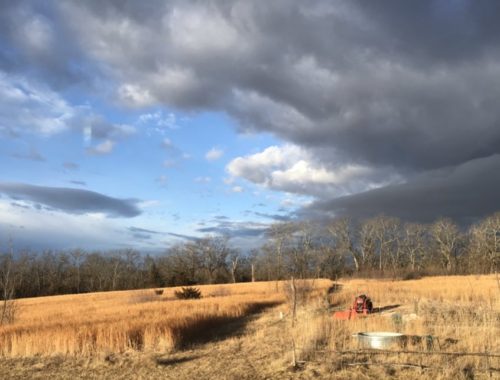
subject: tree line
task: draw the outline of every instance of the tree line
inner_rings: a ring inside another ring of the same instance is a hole
[[[335,220],[325,225],[308,222],[285,222],[273,224],[268,230],[264,244],[258,249],[245,253],[231,246],[229,238],[222,236],[208,236],[171,247],[162,254],[150,256],[131,249],[104,252],[88,252],[79,249],[70,251],[48,251],[40,253],[16,252],[12,247],[0,253],[0,299],[102,291],[199,284],[284,279],[294,276],[298,278],[352,276],[381,276],[397,278],[411,278],[427,274],[464,274],[497,272],[500,265],[500,213],[496,213],[464,230],[448,219],[440,219],[431,224],[405,223],[396,218],[380,216],[356,222],[345,218]]]

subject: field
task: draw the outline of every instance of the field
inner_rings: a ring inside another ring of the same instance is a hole
[[[202,300],[176,301],[171,287],[157,296],[152,289],[145,290],[71,295],[18,300],[17,322],[0,328],[0,369],[6,378],[165,378],[186,379],[195,377],[232,379],[249,378],[361,378],[449,379],[494,378],[499,375],[500,359],[496,356],[442,355],[437,353],[500,353],[500,289],[495,276],[463,276],[459,277],[431,277],[412,281],[366,280],[340,280],[332,288],[333,282],[326,280],[296,281],[297,317],[292,321],[290,282],[265,282],[228,285],[201,286]],[[399,331],[413,338],[406,347],[393,349],[398,352],[361,352],[352,334],[361,331]],[[349,321],[336,321],[331,318],[332,311],[349,306],[354,296],[362,293],[368,294],[380,311],[366,318]]]
[[[283,284],[271,283],[260,283],[254,284],[244,284],[207,286],[202,287],[203,298],[199,300],[177,300],[174,295],[175,288],[166,289],[161,295],[156,295],[153,289],[145,290],[68,295],[17,300],[18,314],[16,323],[0,328],[0,356],[19,357],[60,354],[65,355],[90,356],[106,352],[121,353],[127,350],[166,352],[178,348],[220,325],[228,323],[268,307],[283,303],[286,299],[280,289]],[[318,281],[317,285],[327,287],[328,281]]]
[[[342,281],[340,291],[331,295],[330,304],[338,305],[344,308],[350,303],[355,295],[368,294],[382,310],[366,318],[362,318],[351,321],[335,321],[323,314],[315,316],[310,313],[305,314],[297,336],[303,349],[299,354],[306,360],[324,360],[324,356],[319,355],[314,351],[322,348],[333,354],[337,353],[337,366],[349,365],[353,362],[370,362],[375,364],[369,367],[372,376],[378,368],[380,376],[385,377],[397,368],[406,368],[404,378],[420,378],[426,376],[430,378],[490,378],[490,372],[485,368],[494,368],[498,370],[491,372],[492,376],[499,376],[500,355],[495,357],[460,355],[439,355],[438,352],[479,353],[500,354],[500,286],[494,276],[451,276],[449,277],[430,277],[419,280],[405,281],[360,280]],[[353,333],[373,331],[391,331],[403,333],[409,337],[406,347],[397,349],[398,353],[368,353],[351,355],[348,351],[359,349],[357,341],[351,337]],[[411,365],[416,365],[417,371],[407,372]],[[338,352],[345,352],[339,358]],[[392,362],[392,366],[384,365]]]

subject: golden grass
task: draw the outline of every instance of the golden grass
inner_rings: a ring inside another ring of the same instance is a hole
[[[203,298],[199,300],[176,300],[173,295],[178,288],[166,288],[163,295],[157,296],[152,289],[144,290],[111,292],[56,296],[18,300],[19,311],[15,324],[0,327],[0,356],[23,357],[38,355],[93,355],[105,352],[123,352],[128,350],[161,351],[168,351],[202,337],[213,328],[243,317],[263,308],[283,303],[286,297],[282,289],[284,285],[276,282],[261,282],[224,285],[214,285],[200,286]],[[325,289],[331,282],[327,280],[315,280],[314,287]]]
[[[313,379],[321,378],[364,379],[486,379],[498,377],[498,372],[480,372],[489,367],[500,368],[500,360],[496,358],[404,354],[341,354],[337,352],[358,349],[357,341],[350,334],[362,331],[400,331],[409,335],[431,335],[438,338],[429,352],[424,342],[408,344],[407,350],[431,353],[438,351],[469,352],[499,352],[500,294],[494,276],[458,276],[454,277],[431,277],[413,281],[357,280],[341,280],[342,290],[328,296],[337,309],[349,307],[355,294],[365,293],[371,296],[376,307],[400,305],[379,315],[353,321],[335,321],[325,306],[325,290],[332,282],[314,281],[315,297],[298,297],[310,300],[309,304],[300,303],[294,328],[286,304],[262,312],[258,317],[244,320],[244,329],[226,331],[225,339],[173,352],[172,348],[191,342],[209,330],[220,332],[224,329],[214,329],[251,312],[269,302],[285,302],[290,284],[277,282],[200,287],[205,298],[197,301],[173,301],[173,289],[165,289],[163,296],[156,296],[152,290],[100,293],[19,300],[23,306],[17,324],[0,329],[0,347],[17,335],[17,351],[3,351],[0,369],[5,376],[13,378],[169,378],[178,380],[196,378],[290,378]],[[351,363],[364,361],[400,364],[411,363],[430,367],[426,369],[373,366],[349,367]],[[306,361],[298,370],[290,370],[293,337],[296,345],[298,361]],[[111,361],[102,360],[101,352],[113,353]],[[59,353],[67,354],[64,358],[46,356]],[[298,289],[308,288],[307,284],[297,282]],[[42,353],[37,357],[31,357],[27,352]],[[285,317],[281,320],[281,311],[285,311]],[[73,347],[72,352],[63,345]],[[43,336],[44,325],[48,329]],[[20,339],[24,328],[26,334]]]
[[[315,356],[316,350],[337,351],[345,351],[357,349],[359,344],[351,335],[358,332],[389,331],[396,331],[412,336],[433,336],[432,347],[428,347],[426,339],[410,341],[404,350],[417,351],[440,351],[494,353],[500,353],[500,293],[495,276],[480,276],[431,277],[412,281],[366,280],[357,279],[339,282],[343,285],[342,290],[329,296],[330,302],[338,308],[349,308],[355,295],[366,294],[372,298],[375,307],[395,306],[394,307],[368,317],[349,321],[338,321],[333,319],[331,313],[313,313],[306,311],[299,318],[299,322],[294,333],[299,349],[299,358],[307,360]],[[451,378],[468,366],[478,371],[491,366],[497,368],[500,364],[499,358],[472,357],[429,355],[399,354],[388,357],[378,356],[358,357],[342,360],[372,360],[381,359],[398,363],[422,363],[427,366],[444,368],[448,371],[441,378]],[[402,350],[399,346],[394,350]]]

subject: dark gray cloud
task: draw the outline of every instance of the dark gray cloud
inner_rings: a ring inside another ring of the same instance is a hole
[[[267,224],[252,222],[239,222],[220,220],[215,222],[212,226],[210,226],[199,228],[195,231],[205,234],[210,234],[223,235],[227,236],[231,238],[251,238],[262,237],[267,230],[269,226]]]
[[[170,232],[162,232],[154,230],[132,226],[127,229],[129,233],[131,233],[134,238],[141,240],[149,240],[153,238],[153,236],[164,235],[170,236],[179,239],[190,241],[195,241],[199,239],[198,237]]]
[[[134,239],[143,240],[151,240],[153,237],[153,235],[162,235],[163,233],[157,231],[136,227],[132,226],[128,228],[128,230]]]
[[[371,217],[382,214],[419,222],[430,222],[440,217],[449,217],[465,225],[474,222],[479,218],[487,216],[500,209],[500,154],[486,158],[470,161],[460,166],[428,172],[418,176],[403,184],[389,186],[361,193],[334,199],[317,201],[303,211],[301,215],[315,218],[328,216],[332,217],[343,215],[359,218]]]
[[[272,214],[260,212],[253,212],[254,215],[261,217],[272,219],[272,220],[286,222],[292,220],[292,216],[288,215],[276,214]]]
[[[31,207],[20,203],[15,202],[11,202],[10,204],[15,207],[26,209],[31,209]]]
[[[138,200],[134,199],[120,199],[111,197],[95,192],[81,189],[37,186],[20,183],[14,183],[0,182],[0,194],[4,194],[12,199],[17,200],[29,201],[43,206],[73,214],[80,214],[92,212],[98,212],[106,214],[109,217],[133,217],[138,216],[141,212],[137,205]]]
[[[55,7],[49,3],[41,3],[21,0],[16,2],[1,1],[0,22],[0,69],[11,74],[28,72],[33,75],[43,77],[45,82],[56,88],[62,88],[76,84],[88,87],[98,88],[101,83],[100,72],[95,66],[99,63],[88,59],[87,55],[74,43],[75,37],[74,32],[64,20],[59,7]]]
[[[87,118],[85,125],[91,132],[91,139],[103,140],[108,139],[115,140],[127,137],[135,133],[135,128],[129,125],[125,125],[115,124],[109,122],[100,116],[95,116]]]
[[[263,2],[259,0],[186,2],[176,0],[168,2],[101,1],[39,3],[2,2],[0,16],[0,67],[4,72],[42,77],[54,88],[72,85],[97,87],[115,95],[124,104],[139,106],[161,104],[186,110],[220,110],[232,116],[242,129],[270,132],[304,149],[317,166],[337,175],[342,166],[364,167],[371,174],[343,187],[344,191],[311,192],[311,186],[285,187],[296,192],[317,197],[317,205],[329,205],[331,209],[362,213],[349,199],[363,199],[365,210],[391,208],[389,200],[377,203],[382,194],[391,194],[391,199],[411,199],[423,209],[417,211],[434,215],[458,215],[456,192],[449,192],[443,202],[429,203],[426,191],[418,185],[454,180],[445,173],[453,171],[460,173],[469,167],[480,172],[479,162],[493,161],[500,152],[500,38],[500,4],[493,1],[448,1],[440,0],[365,2],[354,0],[292,2],[284,1]],[[461,200],[467,205],[467,215],[482,215],[484,204],[465,184],[474,177],[462,175]],[[102,127],[96,120],[91,137],[113,141],[128,131],[119,127]],[[383,188],[332,200],[331,196],[367,190],[375,185]],[[491,178],[476,176],[474,186],[484,187]],[[0,131],[11,134],[20,132],[0,123]]]
[[[184,234],[180,234],[176,233],[168,232],[167,235],[177,238],[184,239],[182,240],[195,241],[199,239],[200,238],[193,236]]]
[[[215,215],[213,219],[221,221],[226,220],[230,220],[230,218],[224,215]]]
[[[135,232],[136,233],[132,233],[132,237],[135,239],[140,240],[151,240],[152,238],[152,236],[148,234]]]
[[[73,31],[83,49],[87,49],[96,60],[114,65],[114,73],[123,85],[120,93],[129,100],[138,104],[160,102],[187,109],[219,108],[227,111],[248,128],[271,131],[291,141],[317,151],[327,165],[331,163],[330,151],[342,152],[343,160],[394,166],[401,170],[421,170],[456,164],[499,152],[500,130],[497,125],[499,113],[495,104],[500,92],[495,79],[500,75],[498,29],[494,21],[500,13],[495,3],[426,1],[407,7],[391,1],[368,6],[352,1],[292,3],[280,2],[179,2],[174,2],[161,6],[118,5],[112,1],[98,7],[86,2],[66,4],[60,11],[72,22]],[[129,27],[124,30],[120,21],[127,19]],[[143,18],[149,14],[148,23],[144,28]],[[149,41],[146,50],[141,41]]]
[[[141,228],[132,226],[128,228],[129,231],[135,233],[156,234],[162,234],[162,232],[160,232],[152,230]]]

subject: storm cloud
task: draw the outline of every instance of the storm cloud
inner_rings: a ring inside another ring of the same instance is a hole
[[[488,158],[474,160],[454,168],[436,170],[419,176],[406,183],[389,186],[353,195],[326,200],[321,200],[302,210],[303,216],[312,217],[324,216],[326,209],[333,216],[343,215],[355,218],[364,218],[376,216],[382,214],[401,217],[406,220],[421,222],[431,222],[437,218],[444,217],[451,218],[464,225],[476,222],[478,218],[489,216],[500,209],[500,176],[500,154]]]
[[[141,214],[141,209],[137,206],[138,200],[134,199],[118,199],[95,192],[86,190],[71,188],[54,187],[38,186],[20,183],[12,183],[0,182],[0,193],[14,200],[18,200],[33,202],[35,205],[40,204],[46,207],[72,214],[98,213],[102,213],[110,217],[124,217],[129,218],[137,216]]]
[[[316,0],[305,2],[244,0],[191,2],[185,1],[108,1],[60,2],[39,5],[24,2],[2,3],[0,67],[8,73],[24,72],[33,58],[39,62],[34,75],[44,75],[54,89],[83,84],[84,78],[95,77],[87,86],[103,88],[119,102],[130,107],[161,105],[189,111],[217,110],[229,114],[242,131],[269,132],[297,149],[301,153],[290,162],[257,166],[259,171],[253,170],[256,155],[238,157],[227,166],[231,174],[271,189],[313,196],[317,200],[306,212],[314,211],[323,215],[388,213],[407,218],[431,219],[443,215],[466,219],[484,215],[488,210],[500,207],[492,191],[499,189],[495,174],[500,152],[500,22],[500,3],[492,1],[447,1],[441,0],[365,2],[348,0],[331,2]],[[115,201],[111,214],[137,215],[132,202],[105,198]],[[57,201],[50,197],[50,202],[82,213],[71,200]],[[127,128],[105,129],[106,133],[128,134]],[[225,232],[227,226],[219,226],[203,232]],[[38,199],[43,190],[31,191],[29,196]],[[100,139],[108,137],[97,128]]]

